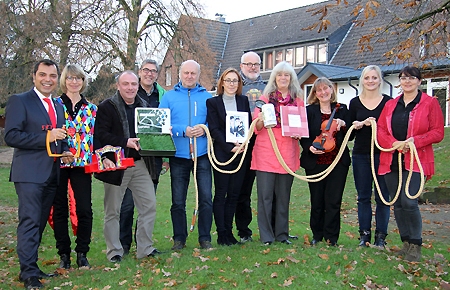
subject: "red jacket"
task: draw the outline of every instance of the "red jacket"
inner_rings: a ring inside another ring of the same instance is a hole
[[[419,159],[422,165],[425,176],[429,179],[434,175],[434,156],[432,144],[442,141],[444,137],[444,123],[442,111],[437,99],[426,94],[422,93],[420,101],[413,109],[410,114],[408,127],[407,138],[414,137],[414,143],[417,149]],[[391,124],[393,112],[400,98],[400,96],[387,102],[377,122],[377,139],[379,144],[384,148],[392,148],[392,144],[396,141],[405,141],[403,140],[397,140],[393,137]],[[386,152],[380,152],[380,163],[378,173],[381,175],[391,172],[390,168],[394,151]],[[405,166],[408,171],[410,167],[410,154],[405,154]],[[413,172],[420,172],[417,162],[413,162]]]

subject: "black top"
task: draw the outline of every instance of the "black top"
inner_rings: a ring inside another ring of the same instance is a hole
[[[136,100],[133,104],[126,104],[124,100],[122,99],[123,103],[124,102],[126,114],[128,122],[129,130],[129,134],[130,138],[136,138],[135,125],[135,109],[137,106]],[[129,154],[128,156],[133,158],[136,162],[136,160],[140,160],[141,158],[140,154],[135,149],[129,148]]]
[[[142,98],[153,108],[158,108],[159,104],[159,93],[156,87],[156,82],[154,82],[152,86],[152,88],[151,92],[147,93],[144,88],[140,85],[139,84],[139,88],[137,94]]]
[[[355,121],[362,121],[370,117],[374,117],[377,121],[379,117],[387,101],[388,101],[392,98],[384,94],[382,99],[378,106],[372,110],[369,109],[363,105],[361,101],[359,96],[351,100],[349,105],[349,109],[351,122],[349,126]],[[361,129],[352,131],[351,139],[355,138],[354,146],[352,152],[355,154],[370,154],[370,150],[372,135],[372,128],[369,126],[363,126]],[[375,153],[379,154],[379,150],[375,145]]]
[[[73,105],[71,100],[64,92],[61,96],[61,98],[69,114],[72,118],[73,119],[75,118],[83,103],[84,104],[88,105],[88,103],[86,99],[85,99],[82,94],[81,97],[80,101],[76,103],[74,108],[73,110]]]
[[[410,113],[419,102],[421,98],[422,93],[420,90],[414,100],[412,100],[409,104],[405,106],[404,97],[403,93],[399,98],[400,98],[392,114],[392,119],[391,124],[392,130],[392,134],[395,139],[399,141],[403,141],[407,139],[408,127],[409,121],[409,117]],[[398,155],[399,153],[396,149],[393,155],[393,159],[391,165],[391,171],[399,171],[398,164]],[[404,160],[404,155],[402,155],[402,161]],[[404,162],[402,162],[403,167],[404,167]]]

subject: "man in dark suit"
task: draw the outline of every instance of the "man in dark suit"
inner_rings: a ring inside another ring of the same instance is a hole
[[[5,141],[8,146],[14,147],[14,152],[10,175],[10,181],[14,182],[15,187],[18,198],[18,212],[19,222],[17,230],[17,249],[20,265],[19,279],[24,282],[24,286],[28,289],[42,288],[43,286],[39,279],[52,276],[41,271],[37,265],[38,255],[38,249],[46,224],[56,191],[60,165],[60,158],[49,156],[46,149],[47,142],[46,138],[48,133],[51,141],[51,152],[58,154],[63,153],[62,162],[68,163],[73,161],[73,154],[65,151],[68,147],[65,141],[66,131],[61,128],[64,123],[64,113],[62,107],[51,99],[52,92],[57,88],[59,70],[56,63],[50,60],[44,59],[35,64],[33,74],[34,88],[27,92],[10,96],[6,108]]]

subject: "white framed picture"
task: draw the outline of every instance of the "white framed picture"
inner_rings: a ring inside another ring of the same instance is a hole
[[[170,134],[170,109],[148,108],[139,107],[135,109],[135,129],[136,133],[159,134]]]
[[[225,129],[226,127],[226,142],[233,143],[243,143],[247,139],[248,133],[249,128],[248,127],[249,122],[248,117],[248,112],[231,111],[227,111]]]

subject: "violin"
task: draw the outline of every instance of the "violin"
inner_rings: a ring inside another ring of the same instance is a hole
[[[336,145],[336,141],[334,135],[337,130],[337,122],[334,118],[335,113],[339,108],[341,104],[337,103],[331,115],[329,120],[323,121],[321,125],[321,133],[317,136],[312,144],[313,147],[319,150],[326,152],[330,152],[334,149]]]

